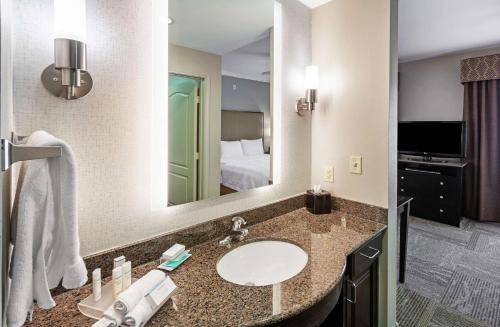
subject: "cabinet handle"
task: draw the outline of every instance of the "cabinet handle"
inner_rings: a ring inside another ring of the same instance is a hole
[[[440,172],[424,170],[417,169],[405,168],[406,171],[416,172],[423,173],[438,175],[442,175],[441,174]]]
[[[403,176],[401,176],[401,180],[404,180],[406,178]]]
[[[355,291],[351,291],[351,294],[353,294],[353,299],[349,299],[347,295],[345,298],[349,303],[355,304],[357,300],[357,295],[356,297],[357,289],[358,285],[350,280],[345,281],[350,284],[351,288]]]
[[[444,186],[444,182],[441,181],[440,184],[442,186]]]
[[[366,273],[366,274],[355,282],[349,279],[346,279],[346,283],[350,284],[351,288],[352,299],[351,299],[347,296],[348,294],[344,297],[346,301],[347,301],[352,304],[356,304],[357,300],[357,287],[363,283],[368,277],[369,279],[371,275],[370,273]]]
[[[443,209],[439,209],[439,212],[442,213],[445,211]]]
[[[444,196],[440,195],[442,196],[439,196],[440,199],[444,199]]]
[[[380,254],[380,250],[372,247],[371,246],[368,248],[372,250],[376,252],[374,254],[370,256],[366,254],[365,254],[362,252],[360,252],[361,255],[369,259],[373,259]]]
[[[403,188],[399,191],[404,192],[406,190]]]

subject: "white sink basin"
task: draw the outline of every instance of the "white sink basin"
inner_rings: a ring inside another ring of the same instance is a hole
[[[287,242],[279,241],[257,241],[238,247],[224,255],[217,264],[217,273],[224,279],[235,284],[249,286],[265,286],[279,283],[289,279],[300,273],[306,265],[308,260],[308,254],[298,246]]]

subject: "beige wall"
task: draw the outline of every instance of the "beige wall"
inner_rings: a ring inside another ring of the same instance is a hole
[[[203,171],[202,175],[205,179],[203,186],[203,198],[217,197],[220,193],[219,183],[220,161],[221,118],[221,90],[222,86],[221,65],[221,56],[171,44],[169,47],[169,72],[204,78],[204,97],[204,112],[208,113],[205,117],[206,121],[203,138],[204,142],[204,153],[208,154],[208,158],[203,163]]]
[[[460,79],[460,64],[462,59],[500,53],[500,47],[482,50],[472,51],[405,63],[399,65],[400,78],[399,101],[399,119],[402,121],[425,120],[462,120],[463,116],[463,107],[464,89]]]
[[[389,204],[389,130],[391,50],[391,0],[336,0],[313,10],[312,38],[313,63],[320,67],[319,109],[312,113],[312,167],[311,180],[312,184],[322,184],[323,188],[340,197],[388,208]],[[380,259],[379,274],[379,326],[395,326],[395,228],[396,224],[394,211],[395,203],[391,202],[388,230],[384,239],[384,251]],[[363,157],[363,175],[354,175],[349,173],[349,159],[350,155],[358,155]],[[334,169],[334,184],[323,182],[323,170],[325,165],[332,165]],[[392,118],[394,126],[397,119]]]
[[[243,210],[261,206],[304,191],[310,183],[311,157],[310,153],[311,135],[311,121],[307,118],[298,118],[293,109],[295,99],[303,94],[303,90],[290,83],[311,59],[310,39],[311,35],[311,11],[296,1],[283,1],[282,120],[282,184],[261,188],[223,197],[152,212],[150,200],[151,183],[150,166],[151,151],[156,151],[150,145],[152,72],[151,61],[152,9],[150,0],[87,0],[88,68],[94,79],[94,88],[90,94],[80,100],[66,101],[52,96],[40,84],[40,75],[44,68],[53,62],[52,15],[52,0],[16,0],[13,4],[15,50],[14,67],[14,107],[15,129],[21,134],[28,134],[41,128],[65,140],[73,147],[78,163],[78,192],[81,253],[86,255],[179,229]]]
[[[319,66],[320,74],[319,105],[317,110],[312,113],[312,184],[322,184],[323,188],[330,191],[336,196],[384,207],[388,207],[388,123],[389,101],[389,26],[390,20],[389,0],[336,0],[313,10],[312,40],[313,54],[313,63]],[[352,154],[363,156],[363,175],[354,175],[349,173],[349,158]],[[325,165],[334,165],[334,184],[323,182],[323,170]]]

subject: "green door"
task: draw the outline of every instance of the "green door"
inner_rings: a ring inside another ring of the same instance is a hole
[[[168,205],[177,205],[191,202],[197,200],[197,157],[197,119],[198,91],[199,83],[196,79],[187,77],[170,74],[169,79],[168,142],[168,157]]]

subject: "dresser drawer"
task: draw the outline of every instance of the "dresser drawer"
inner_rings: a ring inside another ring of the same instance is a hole
[[[372,264],[376,261],[382,252],[382,243],[383,235],[379,235],[374,239],[365,244],[351,255],[348,258],[347,267],[349,276],[351,280],[355,280],[369,269]]]
[[[431,219],[440,222],[456,226],[459,224],[460,210],[455,201],[450,201],[444,202],[440,200],[431,200],[419,198],[415,198],[412,202],[410,207],[411,215],[422,218]]]
[[[398,194],[415,197],[421,197],[431,199],[449,200],[456,201],[460,193],[459,185],[456,179],[447,176],[435,175],[431,175],[424,173],[413,173],[401,172],[398,177]]]

